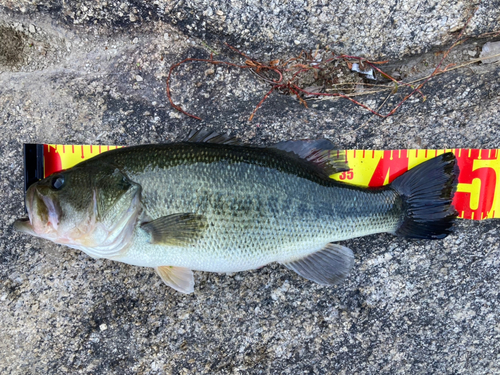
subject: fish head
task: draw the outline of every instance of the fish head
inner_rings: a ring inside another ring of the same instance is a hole
[[[56,173],[30,186],[26,193],[25,200],[28,218],[17,220],[14,225],[15,230],[83,250],[100,248],[109,251],[116,251],[116,247],[131,237],[137,219],[141,209],[140,199],[141,187],[131,181],[117,169],[105,166],[91,168],[78,166],[71,169]],[[106,254],[91,254],[99,258]]]

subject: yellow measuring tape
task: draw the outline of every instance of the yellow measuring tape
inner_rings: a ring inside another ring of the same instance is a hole
[[[331,177],[336,180],[364,187],[377,187],[390,183],[397,177],[416,165],[446,152],[454,152],[460,169],[459,183],[453,202],[460,218],[478,220],[500,218],[500,168],[499,149],[443,149],[439,150],[346,150],[346,159],[351,169]],[[64,169],[70,168],[82,161],[107,151],[118,148],[120,146],[63,145],[43,144],[43,177]]]

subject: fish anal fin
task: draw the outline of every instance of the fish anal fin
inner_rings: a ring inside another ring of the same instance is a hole
[[[181,267],[165,266],[160,266],[155,268],[156,272],[160,276],[164,283],[181,293],[189,294],[194,292],[194,278],[192,270],[185,268]]]
[[[288,268],[294,271],[303,277],[307,279],[323,285],[334,285],[343,281],[348,275],[353,266],[354,260],[353,252],[348,248],[337,244],[329,243],[325,247],[318,251],[296,260],[290,262],[282,263]]]
[[[241,141],[235,137],[225,134],[221,134],[209,129],[202,129],[200,130],[192,130],[187,137],[186,142],[199,143],[215,143],[220,144],[241,145]]]
[[[278,143],[270,147],[271,148],[286,152],[300,159],[310,162],[322,171],[327,176],[349,170],[349,167],[346,160],[346,156],[344,150],[337,150],[335,146],[327,139],[319,139],[317,140],[306,140],[286,141]]]
[[[153,244],[157,244],[175,246],[181,246],[189,244],[200,238],[203,234],[207,225],[206,220],[204,216],[190,213],[179,213],[162,217],[146,223],[142,224],[141,228],[150,234],[150,242]]]

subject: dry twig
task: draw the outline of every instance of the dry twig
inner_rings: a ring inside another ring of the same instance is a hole
[[[462,37],[467,27],[478,8],[476,8],[468,19],[455,41],[445,52],[432,73],[426,77],[410,82],[405,82],[396,79],[382,70],[379,66],[389,61],[372,61],[358,56],[342,55],[337,56],[328,50],[311,52],[307,53],[303,51],[297,56],[289,59],[282,63],[277,59],[273,60],[266,64],[250,57],[232,46],[226,44],[228,48],[236,52],[246,59],[245,64],[241,65],[219,60],[214,60],[211,54],[209,59],[187,58],[171,66],[168,75],[166,85],[167,96],[172,107],[186,115],[199,120],[200,118],[187,112],[173,102],[170,88],[173,70],[181,65],[190,62],[202,62],[214,65],[224,65],[249,70],[260,79],[271,87],[257,105],[250,116],[249,121],[253,119],[258,110],[269,96],[275,91],[282,94],[295,95],[301,104],[307,107],[307,100],[312,98],[329,97],[340,97],[348,100],[381,118],[386,118],[392,115],[410,98],[418,92],[425,102],[426,98],[422,91],[423,86],[436,76],[481,60],[477,59],[458,65],[450,64],[441,69],[444,62],[453,48],[465,41]],[[385,92],[391,91],[379,108],[375,110],[352,98],[356,96]],[[401,101],[385,114],[381,114],[380,110],[391,96],[398,91],[398,87],[407,87],[411,89],[410,93],[406,94]],[[394,83],[391,85],[369,83],[362,74],[373,74],[373,69],[382,77]],[[359,86],[376,88],[370,91],[354,92]],[[353,63],[359,64],[357,70],[360,74],[353,74]]]

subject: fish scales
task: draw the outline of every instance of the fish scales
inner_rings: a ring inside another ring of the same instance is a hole
[[[107,152],[81,163],[70,170],[59,172],[32,185],[25,194],[29,218],[17,220],[15,226],[17,230],[81,250],[94,257],[111,259],[139,266],[154,267],[165,283],[183,293],[194,291],[193,271],[232,272],[254,269],[273,262],[279,262],[304,277],[321,284],[333,285],[345,279],[354,263],[352,250],[333,242],[376,233],[387,232],[408,237],[435,239],[443,238],[450,232],[456,213],[451,204],[457,181],[458,171],[453,154],[448,153],[427,161],[399,177],[390,186],[374,189],[361,188],[331,180],[328,175],[348,170],[343,153],[335,151],[330,142],[325,140],[282,142],[269,147],[237,145],[232,138],[209,132],[199,132],[190,137],[189,142],[128,147]]]
[[[341,185],[333,180],[318,176],[299,164],[291,162],[283,155],[263,149],[228,145],[196,144],[186,144],[172,146],[166,145],[152,149],[147,147],[138,147],[130,152],[126,148],[110,157],[109,163],[118,166],[129,178],[142,186],[142,202],[146,214],[152,219],[180,212],[192,212],[207,217],[209,226],[203,237],[188,248],[180,247],[174,249],[150,245],[139,230],[133,245],[122,258],[135,265],[152,266],[160,261],[170,265],[205,271],[222,272],[234,272],[257,268],[274,261],[280,262],[300,257],[331,242],[381,232],[394,231],[401,218],[401,209],[396,192],[384,189],[367,190]]]

